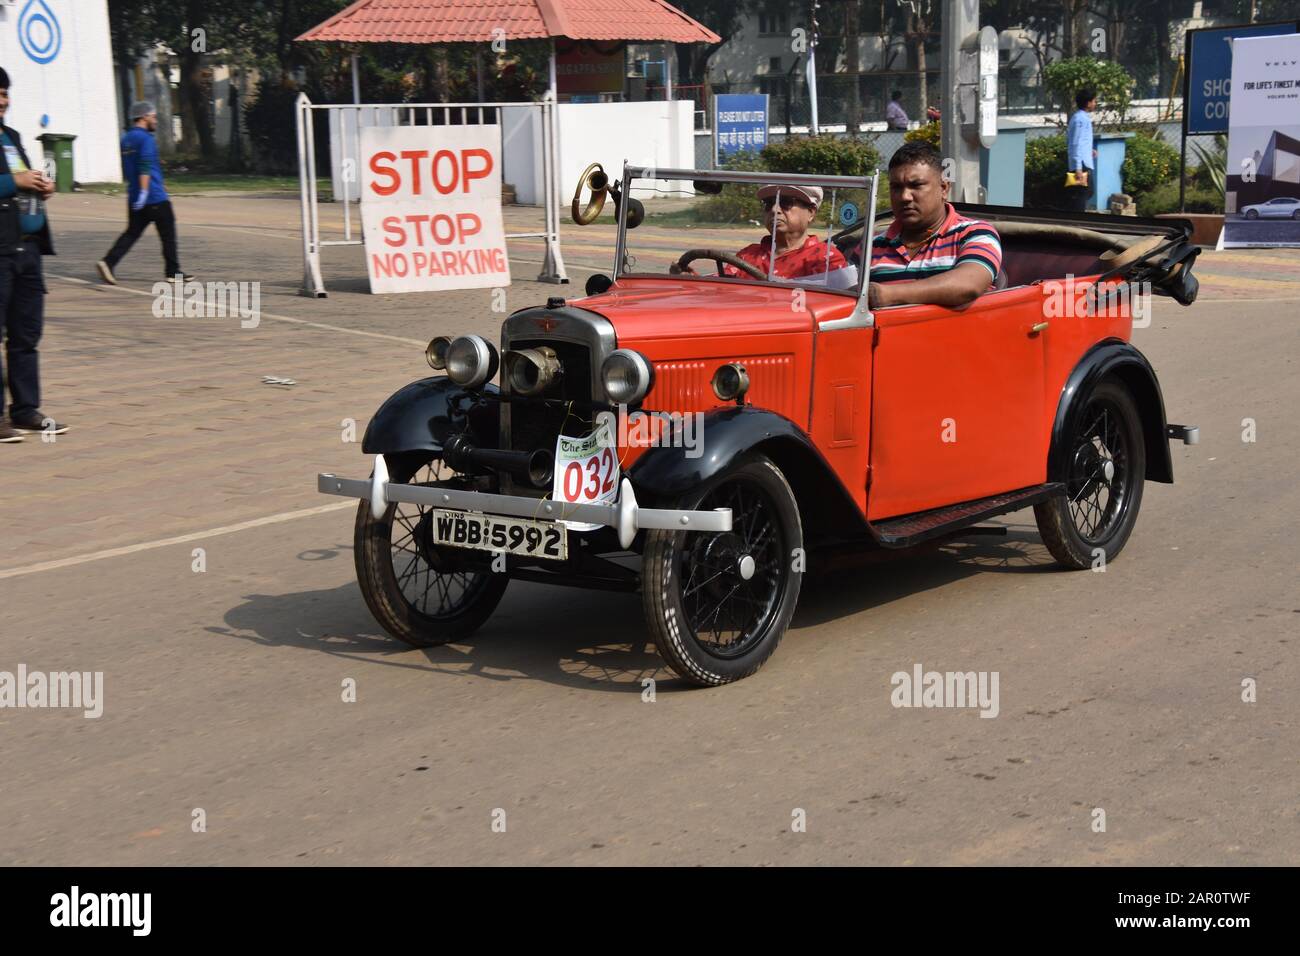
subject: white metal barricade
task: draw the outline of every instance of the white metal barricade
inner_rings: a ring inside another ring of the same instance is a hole
[[[526,108],[530,122],[534,111],[540,118],[541,191],[544,209],[544,226],[541,232],[505,233],[505,239],[544,239],[546,251],[538,281],[568,283],[560,248],[560,216],[556,103],[549,98],[539,102],[501,103],[371,104],[313,104],[305,94],[298,95],[296,110],[304,264],[303,294],[319,298],[327,295],[321,273],[321,249],[329,245],[363,245],[359,209],[354,216],[353,203],[359,201],[360,173],[360,128],[377,125],[406,126],[426,125],[434,132],[442,125],[503,125],[504,110]],[[331,165],[334,199],[343,203],[343,239],[321,239],[314,114],[324,112],[329,118]]]

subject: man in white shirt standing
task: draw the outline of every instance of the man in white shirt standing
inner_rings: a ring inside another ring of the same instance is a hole
[[[1076,92],[1076,110],[1069,119],[1067,130],[1067,157],[1068,171],[1073,172],[1078,185],[1066,188],[1067,210],[1085,212],[1095,189],[1094,175],[1097,152],[1093,145],[1093,126],[1091,113],[1096,109],[1097,102],[1095,92],[1087,87]]]

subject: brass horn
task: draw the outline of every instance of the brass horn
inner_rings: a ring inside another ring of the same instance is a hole
[[[609,178],[599,163],[593,163],[582,173],[572,201],[571,212],[573,221],[580,225],[587,225],[595,220],[603,208],[609,189]],[[585,184],[591,191],[591,197],[584,208],[580,208],[581,193]]]

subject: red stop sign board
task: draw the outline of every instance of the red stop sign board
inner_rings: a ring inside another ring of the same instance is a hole
[[[372,293],[428,291],[506,286],[511,282],[502,218],[499,131],[493,126],[443,126],[439,127],[368,127],[361,129],[361,209],[365,251]]]

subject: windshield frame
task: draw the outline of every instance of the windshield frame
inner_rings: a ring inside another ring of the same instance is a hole
[[[667,180],[788,186],[811,185],[831,188],[864,189],[869,192],[870,200],[864,221],[863,236],[874,236],[879,171],[864,177],[746,171],[708,170],[631,166],[625,160],[621,179],[623,196],[631,198],[633,180]],[[868,304],[870,254],[869,247],[858,267],[861,272],[857,289],[838,289],[790,280],[722,279],[729,282],[787,289],[802,289],[855,298],[857,306],[849,317],[819,323],[819,330],[827,331],[839,328],[872,327],[874,318]],[[624,276],[639,278],[657,278],[657,274],[623,271],[627,250],[627,218],[630,202],[620,202],[618,212],[618,223],[613,276],[614,283]],[[699,277],[699,281],[709,281],[717,277]],[[683,276],[667,276],[663,278],[683,279]]]

